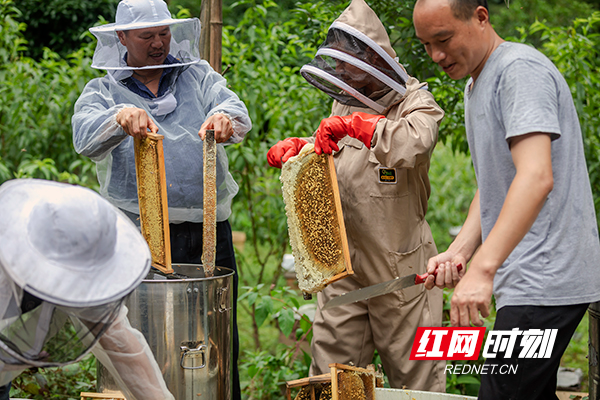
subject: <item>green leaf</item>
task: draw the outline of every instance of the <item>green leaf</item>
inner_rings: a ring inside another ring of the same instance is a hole
[[[312,327],[312,323],[308,317],[309,316],[303,315],[300,321],[300,327],[304,332],[308,332],[308,330]]]
[[[300,304],[299,300],[295,297],[289,297],[289,299],[288,299],[296,309],[300,308]],[[292,296],[296,296],[297,294],[294,292],[291,293]]]
[[[280,328],[282,332],[286,337],[290,335],[292,331],[295,321],[294,312],[288,308],[284,308],[280,311],[278,320]]]
[[[257,365],[251,365],[247,366],[247,371],[249,376],[252,377],[256,376],[259,370],[260,369],[255,366]]]
[[[472,375],[459,375],[456,381],[457,384],[474,384],[478,385],[481,383],[479,379]]]
[[[248,304],[251,305],[255,304],[256,300],[258,297],[259,293],[257,292],[249,292],[247,297],[248,299]]]
[[[273,310],[273,303],[271,297],[267,296],[263,296],[260,302],[256,305],[255,312],[255,320],[258,327],[262,326],[265,320],[272,314]]]

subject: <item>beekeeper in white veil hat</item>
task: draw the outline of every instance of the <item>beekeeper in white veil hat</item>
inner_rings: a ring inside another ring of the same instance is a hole
[[[119,208],[134,215],[139,215],[134,166],[132,137],[145,137],[148,130],[164,136],[164,147],[166,176],[169,181],[168,200],[170,221],[184,221],[203,222],[203,208],[202,141],[206,129],[214,129],[216,142],[225,144],[240,143],[251,128],[251,124],[246,107],[236,94],[227,88],[227,83],[199,54],[200,21],[196,18],[173,19],[164,0],[122,0],[118,5],[115,23],[89,28],[98,40],[91,67],[107,70],[107,75],[90,81],[77,101],[72,121],[74,147],[77,152],[96,161],[101,194]],[[218,145],[217,165],[218,201],[217,207],[218,221],[229,218],[231,201],[239,189],[228,170],[228,161],[223,145]]]
[[[172,17],[164,0],[120,0],[115,23],[89,29],[98,39],[92,67],[108,70],[106,76],[90,80],[76,103],[72,121],[74,149],[96,162],[101,195],[124,212],[139,226],[139,215],[133,138],[146,136],[148,130],[164,136],[163,142],[172,262],[200,264],[203,244],[203,142],[206,129],[214,129],[217,146],[216,182],[217,186],[217,248],[216,261],[219,266],[237,271],[230,221],[232,199],[238,191],[238,186],[229,171],[225,145],[241,142],[252,126],[245,104],[227,86],[226,80],[198,55],[200,24],[197,18],[179,20]],[[234,299],[232,328],[233,400],[241,399],[237,361],[239,352],[236,307],[238,273],[233,278]]]
[[[127,399],[175,399],[168,390],[157,364],[142,334],[129,325],[123,300],[145,277],[150,267],[150,254],[146,243],[135,225],[124,215],[93,191],[82,187],[42,180],[25,179],[9,181],[0,186],[0,329],[0,385],[6,385],[28,367],[57,367],[78,361],[91,351],[111,372]]]

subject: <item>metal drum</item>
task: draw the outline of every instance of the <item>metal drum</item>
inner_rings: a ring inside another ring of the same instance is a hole
[[[596,400],[600,399],[600,371],[599,360],[600,340],[600,302],[595,303],[591,303],[588,309],[589,323],[589,350],[588,354],[589,368],[588,372],[589,380],[589,400]]]
[[[231,339],[233,288],[233,270],[216,266],[213,277],[205,277],[203,267],[195,264],[172,265],[175,273],[167,277],[152,272],[128,298],[125,303],[129,310],[128,316],[132,326],[142,332],[148,342],[166,381],[167,386],[177,400],[231,400],[231,380],[232,366]],[[118,389],[109,372],[98,364],[98,392]]]

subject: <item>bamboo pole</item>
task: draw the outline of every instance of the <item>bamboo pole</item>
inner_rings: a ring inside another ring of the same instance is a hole
[[[222,27],[223,23],[222,14],[222,0],[202,0],[201,5],[201,14],[200,18],[201,24],[200,47],[200,54],[201,58],[207,60],[214,70],[221,74],[222,68]]]
[[[210,25],[211,31],[210,36],[210,64],[216,72],[221,73],[222,71],[222,28],[223,24],[222,13],[222,0],[211,0],[211,12]]]
[[[200,16],[201,28],[199,49],[200,51],[200,57],[205,60],[209,61],[210,53],[210,31],[211,1],[213,0],[201,0],[201,11]]]

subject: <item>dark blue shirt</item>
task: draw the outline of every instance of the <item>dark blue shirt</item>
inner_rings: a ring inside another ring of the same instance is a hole
[[[165,79],[173,72],[174,68],[164,68],[159,82],[159,87],[156,95],[149,90],[142,82],[132,76],[124,79],[122,81],[128,89],[142,97],[149,99],[158,98],[165,94],[169,87],[170,79]],[[176,58],[169,54],[165,60],[163,64],[172,64],[178,62]],[[125,59],[126,61],[127,54],[126,53]]]

